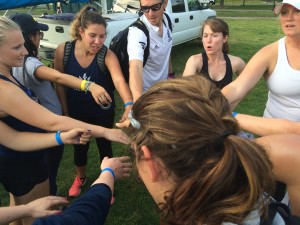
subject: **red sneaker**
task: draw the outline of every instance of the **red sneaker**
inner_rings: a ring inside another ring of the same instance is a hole
[[[70,189],[69,190],[69,197],[77,197],[81,192],[81,187],[85,184],[87,179],[86,178],[83,180],[81,179],[77,176],[76,176],[74,181]]]

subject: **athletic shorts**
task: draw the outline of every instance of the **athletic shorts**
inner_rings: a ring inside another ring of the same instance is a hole
[[[41,183],[48,179],[48,175],[45,164],[44,165],[43,157],[31,158],[12,158],[0,156],[0,181],[6,190],[11,193],[15,196],[21,196],[26,194],[32,190],[36,185]]]

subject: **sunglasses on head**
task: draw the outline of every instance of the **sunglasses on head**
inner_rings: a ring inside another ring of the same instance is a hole
[[[141,6],[141,10],[143,13],[147,13],[151,10],[150,9],[153,11],[157,11],[160,10],[163,3],[161,2],[162,3],[158,3],[151,6]]]

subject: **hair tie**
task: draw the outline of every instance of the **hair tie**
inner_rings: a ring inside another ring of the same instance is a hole
[[[137,129],[140,129],[140,125],[141,126],[139,122],[133,117],[133,112],[131,109],[128,115],[128,117],[132,126]]]
[[[215,147],[223,147],[224,143],[224,141],[227,137],[231,135],[235,135],[236,133],[232,130],[225,130],[215,141],[213,144]]]

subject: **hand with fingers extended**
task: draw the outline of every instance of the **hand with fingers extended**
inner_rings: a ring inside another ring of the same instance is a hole
[[[101,168],[102,172],[105,168],[111,168],[114,173],[114,178],[117,180],[131,176],[130,175],[130,173],[132,169],[132,164],[130,161],[129,163],[130,157],[126,156],[121,156],[123,157],[117,157],[111,158],[105,157],[102,162],[101,164]]]
[[[109,105],[112,101],[111,97],[110,96],[103,87],[97,84],[93,83],[91,83],[89,89],[96,103],[100,105]]]
[[[89,140],[91,136],[91,132],[92,131],[79,128],[78,128],[65,132],[61,132],[60,135],[61,139],[64,144],[86,144]]]
[[[119,129],[108,129],[106,130],[108,131],[104,132],[103,137],[107,139],[108,140],[117,142],[125,144],[129,144],[131,143],[131,139],[121,130]]]
[[[59,210],[51,210],[51,208],[56,208],[59,206],[64,205],[69,203],[67,199],[63,197],[55,196],[49,196],[41,198],[35,200],[31,202],[26,205],[31,216],[35,218],[43,217],[51,215],[53,215],[61,213],[61,211]]]

